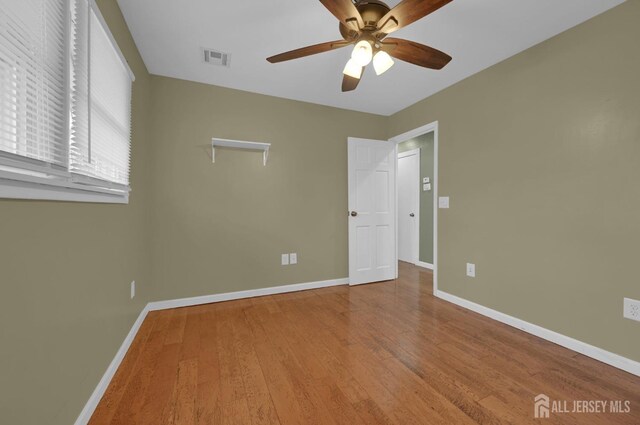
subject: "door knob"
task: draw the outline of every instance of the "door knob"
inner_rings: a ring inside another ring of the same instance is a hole
[[[408,214],[411,216],[409,217],[415,217],[415,214],[413,213]]]
[[[350,214],[352,217],[356,217],[358,214],[356,211],[352,211]]]

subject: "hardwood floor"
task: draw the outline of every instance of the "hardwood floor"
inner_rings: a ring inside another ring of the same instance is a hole
[[[431,272],[402,263],[398,280],[350,288],[345,286],[198,306],[150,313],[93,416],[90,424],[288,424],[395,424],[399,425],[420,424],[640,424],[640,378],[432,297]],[[542,392],[554,400],[567,400],[569,410],[574,400],[629,400],[631,413],[551,413],[550,419],[534,419],[534,397]]]

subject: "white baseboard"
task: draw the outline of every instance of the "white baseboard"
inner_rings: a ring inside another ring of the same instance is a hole
[[[414,264],[417,266],[428,269],[433,270],[434,268],[433,264],[421,261],[418,261]]]
[[[104,374],[75,422],[75,425],[86,425],[89,421],[95,410],[126,354],[134,339],[149,311],[148,304],[142,310],[115,356]]]
[[[437,290],[434,295],[437,297],[513,327],[582,354],[589,357],[637,376],[640,376],[640,362],[635,361],[575,339],[511,316],[440,290]]]
[[[153,311],[212,303],[277,294],[301,291],[348,284],[348,278],[338,279],[306,283],[296,284],[242,291],[178,299],[148,303],[149,311]]]
[[[199,305],[232,300],[308,290],[348,284],[348,278],[337,279],[280,286],[212,295],[162,301],[148,303],[141,312],[112,361],[75,422],[75,425],[86,425],[90,419],[127,352],[148,313],[148,312],[166,309]]]

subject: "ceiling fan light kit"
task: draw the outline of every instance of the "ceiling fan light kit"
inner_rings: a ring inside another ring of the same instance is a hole
[[[383,51],[379,51],[373,58],[373,63],[374,69],[377,75],[381,75],[392,67],[395,63],[389,54]]]
[[[373,48],[371,42],[367,40],[361,40],[356,44],[352,53],[351,58],[357,65],[364,67],[371,63],[373,56]]]
[[[353,0],[319,0],[340,22],[339,29],[344,40],[318,44],[284,53],[268,58],[269,62],[276,63],[304,57],[349,46],[355,44],[351,57],[343,71],[342,92],[355,90],[363,74],[364,68],[372,62],[376,75],[381,75],[394,65],[394,58],[423,67],[438,70],[447,65],[452,59],[449,55],[430,47],[408,40],[386,37],[391,33],[429,15],[453,0],[404,0],[392,9],[380,0],[357,0],[354,4]]]
[[[352,58],[347,63],[343,71],[344,76],[345,75],[356,79],[360,79],[363,73],[364,67],[360,65]]]

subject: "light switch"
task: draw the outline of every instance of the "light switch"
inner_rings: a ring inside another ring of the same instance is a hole
[[[289,265],[289,254],[282,254],[281,261],[282,266]]]
[[[289,255],[289,264],[293,265],[296,264],[297,264],[297,253],[292,253],[290,254]]]
[[[423,191],[430,191],[431,189],[431,184],[429,183],[425,183],[427,184],[423,184]]]
[[[471,263],[467,263],[466,270],[466,275],[469,277],[475,278],[476,276],[476,268],[475,264]]]
[[[448,209],[449,207],[449,197],[439,197],[439,208],[444,209]]]

